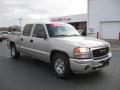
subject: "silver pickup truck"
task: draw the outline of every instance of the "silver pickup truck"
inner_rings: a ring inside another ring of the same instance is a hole
[[[80,35],[75,28],[68,24],[62,23],[39,23],[35,24],[26,24],[20,35],[19,34],[15,35],[9,35],[8,42],[8,47],[9,47],[11,51],[11,55],[13,58],[17,58],[21,55],[19,54],[24,54],[38,59],[49,63],[51,64],[54,72],[56,76],[57,76],[60,78],[64,78],[71,74],[70,73],[71,71],[75,73],[87,73],[100,70],[104,67],[108,65],[112,55],[110,51],[110,45],[108,42],[98,39],[90,37],[86,37],[80,36]]]

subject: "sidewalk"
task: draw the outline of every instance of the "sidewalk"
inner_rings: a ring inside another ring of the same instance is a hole
[[[111,50],[114,51],[120,51],[120,41],[118,40],[105,40],[108,41],[111,45]]]
[[[109,44],[120,46],[120,40],[116,40],[108,39],[110,40],[105,40],[109,42],[111,43]]]

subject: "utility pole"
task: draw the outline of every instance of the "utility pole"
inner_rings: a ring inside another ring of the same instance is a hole
[[[22,20],[24,19],[20,18],[18,19],[19,21],[20,28],[22,28]]]

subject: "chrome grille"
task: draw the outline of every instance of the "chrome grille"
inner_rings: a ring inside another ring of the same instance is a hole
[[[102,48],[96,49],[92,51],[93,55],[93,57],[99,57],[107,55],[109,51],[109,47],[106,47]]]

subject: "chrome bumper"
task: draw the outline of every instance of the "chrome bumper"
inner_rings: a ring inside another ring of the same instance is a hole
[[[78,59],[70,58],[70,64],[71,70],[75,73],[87,73],[99,70],[108,65],[112,55],[110,52],[106,57],[99,59],[96,60],[92,59]]]

